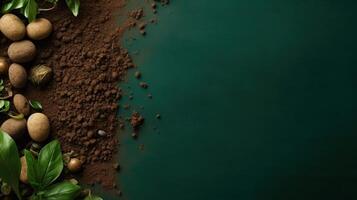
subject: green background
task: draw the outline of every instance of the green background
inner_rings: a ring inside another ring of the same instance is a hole
[[[137,142],[130,138],[130,130],[123,136],[120,157],[122,169],[119,177],[124,199],[134,200],[276,200],[357,199],[357,97],[356,92],[357,54],[357,2],[353,0],[194,0],[174,0],[169,7],[159,10],[159,25],[149,26],[147,38],[125,43],[132,53],[140,51],[134,58],[144,78],[149,84],[149,90],[138,88],[138,81],[131,77],[125,87],[127,92],[133,92],[134,99],[130,103],[148,119]],[[163,116],[161,120],[154,119],[157,112]],[[138,149],[139,144],[145,144],[144,151]],[[153,94],[152,101],[145,96],[149,93]]]

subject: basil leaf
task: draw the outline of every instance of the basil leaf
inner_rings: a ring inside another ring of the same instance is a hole
[[[73,200],[77,197],[80,192],[80,186],[73,184],[67,181],[66,181],[51,186],[44,191],[43,191],[41,195],[42,199],[49,200]]]
[[[83,200],[103,200],[101,197],[89,195]]]
[[[18,114],[14,112],[10,111],[8,114],[8,116],[14,119],[15,119],[19,120],[24,119],[24,115],[22,113]]]
[[[5,105],[5,100],[0,100],[0,109],[4,107]]]
[[[10,101],[6,100],[1,100],[4,101],[4,105],[1,107],[0,108],[0,112],[7,112],[10,108]]]
[[[36,110],[42,110],[43,108],[40,102],[35,100],[30,100],[29,103],[32,108]]]
[[[18,150],[16,144],[12,138],[6,133],[0,130],[0,176],[2,180],[10,185],[13,189],[19,199],[21,199],[21,196],[19,190],[19,180],[21,169],[21,164],[20,162]]]
[[[56,180],[60,175],[63,169],[63,163],[62,154],[60,146],[60,143],[56,140],[54,140],[42,148],[39,154],[38,163],[39,170],[41,175],[40,180],[42,184],[41,190],[42,189],[46,187]]]
[[[11,1],[10,1],[4,4],[3,5],[1,9],[2,13],[6,13],[12,10],[16,1],[20,1],[18,0],[13,0]]]
[[[59,142],[56,139],[42,148],[39,154],[37,161],[33,159],[29,155],[29,163],[33,163],[34,169],[30,171],[29,181],[31,185],[37,190],[41,190],[45,188],[55,181],[60,175],[63,169],[63,162],[61,150]]]
[[[26,0],[12,0],[14,1],[12,9],[19,9],[25,6]]]
[[[66,3],[69,8],[73,14],[74,16],[78,16],[79,12],[80,2],[80,0],[66,0]]]
[[[10,12],[11,10],[18,9],[24,7],[24,6],[26,2],[26,0],[13,0],[9,2],[8,2],[2,6],[2,7],[1,11],[4,13]]]
[[[36,19],[36,17],[38,13],[38,5],[36,1],[37,0],[27,0],[27,3],[23,11],[23,15],[24,14],[27,19],[28,17],[29,22],[31,22]]]
[[[27,150],[24,151],[24,152],[26,160],[27,166],[27,173],[29,184],[34,188],[40,188],[40,184],[37,180],[38,175],[39,177],[37,170],[37,160],[36,160],[31,152]]]

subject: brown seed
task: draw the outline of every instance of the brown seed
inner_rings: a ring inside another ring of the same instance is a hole
[[[80,169],[81,171],[82,163],[78,158],[71,158],[68,164],[67,165],[67,169],[68,167],[69,171],[74,172],[78,172]]]
[[[22,115],[26,116],[30,114],[30,106],[28,101],[26,97],[21,94],[16,94],[13,98],[13,103],[15,107],[18,112],[24,114]]]
[[[8,60],[4,57],[0,57],[0,74],[3,75],[7,74],[9,68],[9,64]]]

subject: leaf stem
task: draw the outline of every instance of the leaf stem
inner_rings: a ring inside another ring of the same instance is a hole
[[[39,8],[38,10],[39,14],[41,12],[45,12],[53,10],[56,8],[57,4],[54,4],[52,7],[48,8]]]

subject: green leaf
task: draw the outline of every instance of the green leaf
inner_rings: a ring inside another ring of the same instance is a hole
[[[24,7],[26,5],[27,1],[28,0],[13,0],[11,1],[10,1],[3,5],[1,9],[2,12],[5,13],[9,12],[15,9],[19,9]]]
[[[40,184],[36,181],[36,177],[38,177],[39,176],[37,170],[37,160],[36,160],[31,152],[25,149],[24,153],[25,155],[27,166],[27,170],[28,180],[30,184],[33,188],[40,188]]]
[[[3,79],[0,79],[0,85],[3,85]]]
[[[29,103],[32,108],[36,110],[42,110],[43,108],[40,102],[35,100],[30,100]]]
[[[33,164],[33,169],[28,170],[28,176],[29,182],[35,189],[40,190],[44,189],[56,180],[60,175],[63,169],[63,162],[61,150],[59,142],[56,139],[42,148],[40,152],[37,160],[31,158],[31,156],[26,156],[26,160],[29,161],[28,165]]]
[[[8,114],[8,116],[12,117],[11,118],[19,120],[24,119],[24,115],[22,113],[18,114],[14,112],[10,111]]]
[[[18,1],[20,0],[13,0],[11,1],[10,1],[4,4],[3,5],[1,9],[2,13],[6,13],[12,10],[14,6],[14,4]]]
[[[38,13],[38,5],[36,1],[37,0],[26,0],[27,2],[24,8],[23,13],[24,14],[27,19],[28,17],[29,22],[31,22],[36,19],[36,17]],[[23,8],[22,6],[21,8]]]
[[[12,0],[16,2],[14,3],[12,9],[19,9],[25,6],[26,2],[26,0]]]
[[[80,0],[66,0],[66,3],[69,8],[74,16],[78,16],[79,12],[80,2]]]
[[[0,112],[7,112],[10,108],[10,101],[6,100],[1,100],[0,99],[0,103],[1,105],[1,101],[3,101],[4,105],[0,107]]]
[[[84,200],[103,200],[101,197],[97,196],[92,196],[91,194],[87,196],[87,198],[86,196]]]
[[[5,87],[2,85],[0,85],[0,92],[4,90]]]
[[[80,186],[73,184],[67,181],[66,181],[51,186],[44,191],[39,194],[44,200],[73,200],[77,197],[80,192]]]
[[[2,180],[10,185],[13,189],[19,199],[21,199],[21,196],[19,190],[19,180],[21,169],[21,165],[19,157],[19,155],[16,144],[12,138],[6,133],[0,130],[0,176]]]
[[[5,105],[5,100],[0,100],[0,109],[4,107]]]

